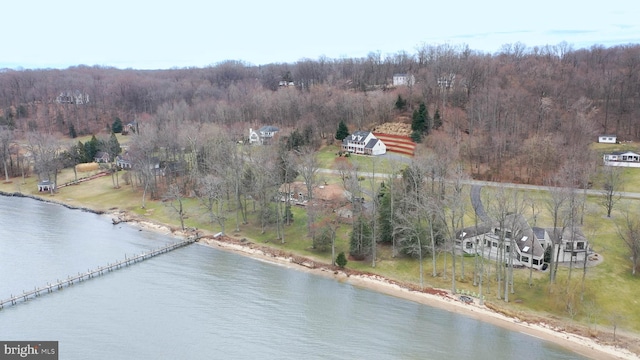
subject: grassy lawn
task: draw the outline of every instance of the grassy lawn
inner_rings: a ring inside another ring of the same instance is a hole
[[[610,318],[614,314],[620,314],[624,320],[619,324],[619,328],[640,332],[640,311],[637,311],[640,300],[640,276],[632,278],[627,249],[617,234],[617,224],[622,221],[622,209],[630,209],[634,214],[640,211],[640,201],[627,201],[615,207],[612,219],[604,218],[604,210],[598,203],[598,197],[589,197],[586,206],[584,233],[589,239],[594,250],[604,257],[604,263],[586,270],[584,301],[580,301],[582,290],[582,269],[573,269],[570,280],[568,267],[560,267],[557,282],[552,288],[548,283],[548,272],[534,271],[532,275],[532,287],[529,283],[529,269],[515,269],[515,294],[510,295],[512,301],[508,304],[498,299],[495,280],[485,281],[484,288],[486,301],[517,313],[533,312],[563,319],[570,323],[571,319],[585,323],[597,322],[600,327],[611,328]],[[68,203],[75,206],[84,206],[103,211],[114,208],[130,211],[153,221],[165,223],[175,228],[179,227],[179,219],[165,202],[147,200],[145,209],[141,208],[142,196],[141,191],[125,184],[122,178],[124,172],[120,172],[120,189],[114,189],[111,175],[63,188],[53,195],[38,193],[36,189],[36,177],[29,177],[23,184],[22,179],[15,179],[10,183],[0,183],[0,190],[7,192],[19,191],[31,195],[39,195],[46,199]],[[237,237],[245,237],[259,244],[263,244],[329,263],[331,251],[320,252],[311,248],[312,243],[307,234],[305,208],[293,206],[294,224],[285,227],[285,244],[276,238],[275,225],[271,225],[261,232],[258,214],[250,200],[247,205],[247,224],[240,223],[237,232],[235,211],[231,210],[227,215],[226,232]],[[417,260],[405,257],[392,257],[391,245],[379,245],[375,269],[371,267],[371,261],[349,261],[348,268],[376,273],[398,280],[419,284],[419,265]],[[529,204],[525,208],[525,215],[533,226],[552,227],[552,221],[545,203],[550,195],[543,191],[527,191],[525,198],[536,205],[532,208]],[[437,277],[432,277],[431,257],[427,255],[423,261],[425,286],[451,289],[451,257],[447,255],[446,279],[443,275],[445,254],[440,254],[437,259]],[[220,231],[219,225],[210,225],[204,211],[195,199],[189,199],[185,202],[187,215],[186,225],[215,233]],[[461,257],[457,257],[457,288],[472,292],[479,291],[473,285],[472,276],[475,258],[464,257],[465,275],[462,279]],[[348,254],[348,237],[351,225],[343,224],[337,230],[336,253],[343,251]],[[59,174],[59,182],[73,179],[73,172],[67,168]],[[491,201],[493,188],[485,187],[482,193],[483,201]],[[472,208],[468,202],[465,226],[473,224]],[[491,269],[491,274],[495,274],[495,264],[485,261],[485,269]],[[329,175],[328,181],[338,181]],[[330,154],[334,150],[328,149],[325,153]],[[371,182],[364,180],[363,186]]]
[[[341,159],[348,161],[353,166],[357,166],[359,172],[368,173],[387,174],[400,171],[405,165],[388,159],[383,157],[363,155],[354,155],[352,154],[348,157],[344,157]],[[336,145],[330,145],[322,148],[317,155],[319,164],[321,168],[334,169],[335,167],[338,151],[340,151],[340,147]]]

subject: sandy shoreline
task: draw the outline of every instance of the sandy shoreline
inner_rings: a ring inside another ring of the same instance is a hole
[[[174,229],[167,226],[133,216],[121,211],[105,213],[115,222],[126,222],[147,230],[182,238],[195,235],[201,236],[197,244],[211,247],[279,265],[299,271],[304,271],[389,295],[460,314],[513,331],[530,335],[559,345],[581,355],[595,359],[640,359],[638,355],[623,348],[602,344],[593,339],[571,333],[544,323],[528,323],[509,317],[478,304],[477,299],[471,304],[466,304],[460,301],[447,290],[435,289],[416,291],[378,275],[352,272],[348,270],[334,269],[329,265],[254,243],[248,240],[228,237],[216,239],[210,234],[203,234],[203,230],[185,232]]]
[[[251,257],[276,264],[330,278],[351,284],[355,286],[370,289],[382,293],[457,313],[513,331],[524,333],[559,345],[586,357],[597,359],[640,359],[637,355],[624,349],[598,343],[592,339],[555,329],[545,324],[532,324],[524,322],[505,316],[477,303],[467,304],[460,301],[448,291],[442,290],[436,290],[436,294],[410,290],[380,276],[363,274],[349,275],[343,271],[336,271],[323,264],[314,263],[314,268],[308,264],[296,264],[291,258],[276,256],[250,246],[210,238],[200,239],[199,243],[205,245]]]
[[[433,289],[418,291],[381,276],[344,270],[337,270],[328,265],[251,242],[244,239],[237,239],[226,237],[222,239],[216,239],[200,230],[196,232],[185,232],[118,210],[103,212],[90,209],[73,207],[57,201],[52,201],[32,196],[27,196],[42,201],[56,203],[70,208],[93,212],[110,218],[114,223],[127,222],[142,229],[182,238],[195,235],[201,236],[197,244],[212,247],[276,264],[300,271],[304,271],[389,295],[460,314],[510,330],[527,334],[559,345],[581,355],[595,359],[640,359],[638,355],[622,348],[600,343],[595,339],[573,334],[544,323],[528,323],[509,317],[478,304],[477,300],[471,304],[466,304],[460,301],[447,290]],[[3,195],[16,196],[17,194],[2,193]],[[629,341],[639,341],[635,337]]]

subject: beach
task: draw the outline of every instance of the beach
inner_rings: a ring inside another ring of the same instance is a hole
[[[640,359],[638,355],[622,348],[601,344],[592,339],[567,332],[542,323],[526,323],[514,318],[510,318],[479,304],[477,299],[471,304],[459,301],[456,296],[445,290],[427,291],[415,291],[399,285],[392,281],[377,275],[367,275],[363,274],[351,275],[342,270],[334,270],[328,265],[310,261],[300,264],[293,262],[291,258],[274,255],[249,245],[244,245],[235,241],[230,242],[209,238],[199,240],[200,244],[217,248],[225,251],[229,251],[287,267],[316,274],[389,295],[417,302],[422,304],[465,315],[475,319],[514,331],[520,332],[552,342],[584,356],[596,359]]]
[[[139,228],[144,231],[150,231],[181,238],[197,236],[198,240],[195,246],[207,246],[235,253],[277,265],[326,277],[358,287],[364,288],[429,306],[460,314],[513,331],[527,334],[557,344],[581,355],[595,359],[640,359],[640,356],[622,347],[603,343],[596,339],[587,337],[565,330],[563,326],[554,324],[542,318],[534,322],[528,322],[505,315],[479,303],[477,298],[471,304],[460,301],[456,295],[447,290],[429,288],[421,290],[410,284],[403,284],[379,275],[338,268],[324,263],[253,242],[249,239],[224,236],[215,237],[212,233],[198,229],[189,229],[184,231],[119,210],[113,210],[105,212],[94,211],[90,209],[74,207],[57,201],[33,197],[38,200],[55,203],[72,208],[103,214],[114,223],[126,222]],[[624,339],[624,343],[638,343],[638,336],[626,334],[617,336]]]

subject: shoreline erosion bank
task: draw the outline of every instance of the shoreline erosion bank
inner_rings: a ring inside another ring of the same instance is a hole
[[[640,359],[638,355],[626,349],[602,343],[594,339],[569,332],[543,318],[535,322],[525,322],[493,310],[486,306],[480,306],[476,299],[470,304],[459,301],[456,295],[447,290],[430,288],[422,290],[411,284],[406,284],[374,274],[339,268],[278,249],[258,244],[244,238],[240,239],[226,236],[222,238],[214,238],[211,233],[198,228],[199,244],[238,254],[289,268],[294,270],[307,272],[378,292],[463,315],[510,330],[530,335],[554,343],[586,357],[597,359]],[[125,222],[144,230],[153,231],[182,238],[194,235],[193,231],[182,231],[171,226],[140,217],[118,209],[104,211],[66,204],[62,201],[48,199],[18,192],[10,193],[0,191],[0,195],[24,197],[63,206],[70,209],[85,211],[108,217],[113,222]],[[637,341],[636,337],[627,341]]]

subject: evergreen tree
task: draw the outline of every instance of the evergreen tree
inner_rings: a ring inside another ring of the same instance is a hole
[[[121,133],[123,129],[123,124],[120,118],[118,117],[116,117],[111,127],[111,131],[114,133]]]
[[[414,141],[416,143],[421,143],[422,139],[422,133],[418,131],[413,131],[410,136],[413,142]]]
[[[341,141],[346,138],[349,134],[348,128],[342,119],[338,125],[338,126],[335,137],[336,139]]]
[[[398,110],[406,110],[407,100],[403,99],[399,93],[396,103],[395,101],[395,108]]]
[[[433,128],[435,129],[439,129],[442,125],[443,124],[442,121],[439,111],[439,109],[436,109],[433,119]]]
[[[347,262],[346,256],[345,256],[344,252],[340,252],[336,258],[336,263],[340,268],[344,268],[346,266]]]
[[[84,143],[85,153],[85,162],[92,162],[94,159],[99,148],[100,144],[95,136],[96,135],[92,136],[91,140]]]
[[[69,135],[71,138],[75,138],[77,137],[77,133],[73,124],[70,124],[69,127]]]
[[[378,237],[380,242],[389,243],[393,243],[393,222],[392,220],[393,216],[391,206],[391,198],[390,189],[382,184],[379,196],[378,217]]]
[[[108,141],[104,144],[104,151],[105,151],[109,154],[111,159],[115,159],[115,155],[116,156],[121,153],[121,148],[118,140],[115,134],[115,133],[112,132],[110,137]]]
[[[294,129],[294,130],[286,139],[286,149],[289,150],[297,150],[301,147],[306,145],[305,137],[296,129]]]
[[[411,128],[413,131],[417,131],[421,133],[429,133],[430,127],[430,120],[429,116],[428,111],[424,102],[421,102],[418,109],[414,110],[412,118],[412,123]]]
[[[73,150],[76,158],[77,163],[87,162],[86,148],[85,148],[84,144],[80,141],[79,140],[77,146],[76,144]]]

